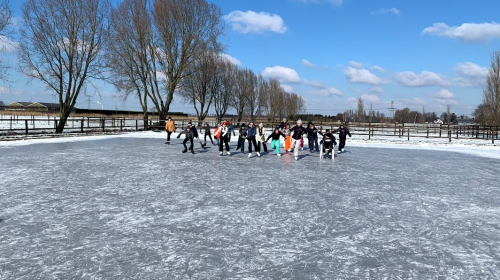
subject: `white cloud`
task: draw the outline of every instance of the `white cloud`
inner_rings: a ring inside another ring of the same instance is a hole
[[[357,99],[352,97],[351,97],[347,99],[347,103],[352,107],[356,108],[357,106]]]
[[[302,82],[306,85],[307,85],[317,88],[321,89],[325,88],[324,82],[320,80],[313,81],[309,80],[303,80]]]
[[[282,89],[289,93],[293,93],[294,91],[292,86],[291,85],[281,84],[279,85],[283,88]]]
[[[349,64],[352,67],[358,69],[364,68],[364,65],[361,63],[354,61],[350,61]]]
[[[300,83],[300,78],[297,72],[293,69],[285,67],[279,66],[275,66],[273,67],[267,67],[262,71],[262,75],[265,77],[278,79],[281,83]]]
[[[332,88],[328,88],[318,89],[310,91],[311,94],[326,96],[331,96],[335,95],[339,96],[342,95],[341,91],[335,88],[331,87]]]
[[[433,98],[434,102],[447,105],[457,105],[458,103],[455,99],[455,97],[453,93],[446,89],[441,89],[439,92],[431,94],[429,95]]]
[[[283,20],[279,15],[275,14],[270,14],[265,12],[261,12],[257,13],[250,10],[246,12],[240,11],[233,11],[224,17],[227,21],[231,23],[234,30],[241,33],[253,33],[251,32],[260,33],[268,32],[282,33],[286,32],[287,28],[284,24]]]
[[[367,103],[380,103],[380,99],[377,95],[371,94],[363,94],[361,97],[364,102]]]
[[[305,59],[302,59],[302,64],[307,67],[311,68],[315,68],[319,67],[317,65],[312,63]]]
[[[384,72],[387,71],[383,68],[379,66],[372,66],[372,69],[379,72]]]
[[[405,71],[403,72],[397,72],[394,76],[394,80],[399,84],[403,86],[410,87],[415,87],[438,86],[448,86],[452,84],[441,75],[433,72],[428,71],[424,71],[419,74],[409,71]]]
[[[326,2],[332,4],[334,6],[339,7],[343,4],[344,0],[297,0],[297,1],[305,3],[321,3]]]
[[[19,43],[14,41],[9,38],[2,35],[0,35],[0,51],[8,53],[13,53],[17,52],[18,47]]]
[[[386,14],[391,13],[397,16],[398,16],[402,13],[401,12],[399,9],[395,8],[391,8],[387,9],[382,8],[378,10],[372,12],[372,14]]]
[[[467,63],[462,63],[458,64],[455,68],[455,72],[456,72],[458,76],[455,80],[459,86],[464,87],[480,87],[484,86],[486,77],[490,71],[486,68],[470,62],[465,62]]]
[[[383,89],[379,87],[372,87],[370,90],[371,93],[380,93],[378,94],[384,93]]]
[[[349,81],[355,83],[363,83],[377,85],[382,84],[386,84],[387,82],[377,76],[366,69],[357,69],[352,67],[348,67],[344,72],[344,73]]]
[[[482,42],[500,38],[500,24],[494,22],[490,23],[464,23],[459,26],[449,26],[444,23],[435,23],[431,26],[426,28],[422,31],[422,35],[427,34],[443,37],[453,38],[457,38],[465,42]]]
[[[241,66],[242,65],[241,61],[227,54],[224,53],[220,55],[224,56],[223,57],[233,64],[237,66]]]

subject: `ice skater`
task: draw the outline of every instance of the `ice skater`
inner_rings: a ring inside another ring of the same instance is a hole
[[[290,131],[292,136],[291,143],[291,149],[293,149],[295,159],[298,160],[298,155],[300,144],[303,134],[307,132],[305,128],[302,126],[302,122],[299,118],[299,120],[297,120],[297,125],[290,129]]]
[[[175,130],[175,125],[171,117],[168,117],[165,127],[167,134],[167,142],[165,142],[166,145],[170,145],[170,139],[171,135]]]
[[[240,128],[239,131],[239,135],[236,150],[241,149],[241,151],[244,155],[244,149],[246,137],[246,135],[244,134],[246,126],[245,123],[242,123]]]
[[[260,149],[261,145],[262,144],[264,152],[268,153],[267,145],[265,139],[265,128],[263,127],[263,123],[260,123],[256,131],[256,140],[258,145],[258,149],[260,152],[261,148]]]
[[[280,151],[280,136],[284,137],[286,140],[286,135],[281,132],[279,128],[280,127],[276,127],[273,132],[266,140],[266,142],[270,139],[272,139],[271,144],[271,149],[275,149],[276,153],[277,156],[281,156]]]
[[[319,152],[318,137],[318,131],[316,127],[315,127],[313,123],[310,123],[308,128],[307,130],[308,144],[310,152],[311,153],[315,152],[313,151]]]
[[[283,145],[286,154],[290,149],[291,147],[291,141],[290,126],[287,122],[282,130],[281,128],[281,132],[285,135]]]
[[[220,123],[218,123],[218,127],[214,130],[214,134],[215,144],[217,146],[219,146],[220,142],[219,139],[221,131],[221,127],[222,127]]]
[[[350,138],[351,136],[351,134],[347,128],[342,124],[341,124],[338,129],[334,130],[333,133],[339,133],[339,142],[338,153],[344,152],[344,148],[346,143],[346,138],[348,134]]]
[[[322,150],[321,154],[325,156],[331,155],[330,156],[334,157],[334,146],[337,145],[336,139],[334,135],[331,133],[330,129],[326,129],[325,133],[317,132],[323,136],[323,138],[320,142],[321,145],[322,143]]]
[[[252,144],[255,149],[257,156],[260,157],[260,151],[257,145],[256,140],[256,128],[253,122],[254,121],[250,121],[249,125],[246,127],[244,133],[246,134],[246,138],[248,142],[249,156],[248,154],[249,159],[252,155]]]
[[[205,146],[207,142],[206,139],[207,141],[207,136],[208,136],[213,146],[214,145],[215,145],[213,140],[212,137],[211,133],[211,129],[210,125],[206,122],[204,126],[204,132],[205,130],[204,139]]]
[[[288,123],[286,118],[283,118],[283,119],[279,126],[279,129],[282,130],[285,128],[286,128],[287,124],[289,127],[289,123]]]
[[[223,122],[220,131],[220,135],[219,139],[220,141],[219,146],[219,150],[221,157],[223,154],[223,147],[225,144],[226,150],[226,152],[228,156],[230,155],[229,138],[229,128],[227,127],[225,122]]]
[[[190,127],[192,132],[195,139],[197,139],[197,140],[202,148],[205,149],[206,142],[204,145],[199,137],[199,135],[195,126],[190,122],[188,124]]]
[[[184,149],[182,152],[182,153],[186,153],[188,150],[188,148],[186,144],[189,140],[190,144],[189,149],[193,155],[195,153],[193,149],[193,143],[194,135],[191,129],[191,126],[188,125],[185,130],[178,134],[177,138],[181,138],[179,137],[184,134],[185,136],[185,138],[183,142]]]

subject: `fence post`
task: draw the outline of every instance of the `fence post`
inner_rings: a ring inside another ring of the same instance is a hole
[[[28,134],[28,120],[25,120],[25,132],[27,136]]]
[[[410,141],[410,128],[408,128],[408,141]]]
[[[456,133],[456,139],[459,139],[459,128],[461,127],[457,126],[456,129],[457,130]]]
[[[429,138],[429,127],[427,125],[427,138]]]
[[[451,132],[452,131],[448,130],[449,142],[451,142]]]
[[[102,132],[105,132],[105,118],[102,118]]]
[[[81,124],[81,133],[85,132],[84,131],[83,129],[84,127],[84,120],[82,117]]]
[[[123,130],[123,119],[120,119],[120,132],[124,131]]]
[[[135,120],[136,124],[136,131],[138,131],[138,120],[137,119]]]
[[[371,123],[370,121],[369,126],[368,132],[369,136],[369,140],[371,140]]]

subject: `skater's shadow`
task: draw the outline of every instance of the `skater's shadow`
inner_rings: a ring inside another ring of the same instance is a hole
[[[0,223],[4,221],[1,217],[0,219]]]

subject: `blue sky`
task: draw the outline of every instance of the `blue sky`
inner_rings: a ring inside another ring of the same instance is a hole
[[[439,115],[449,104],[453,113],[470,115],[482,99],[482,89],[490,62],[490,55],[500,48],[500,26],[497,22],[500,1],[457,1],[445,0],[435,1],[301,0],[255,0],[249,1],[211,0],[221,8],[226,24],[226,53],[239,65],[266,76],[279,78],[285,89],[301,94],[305,98],[307,112],[333,115],[356,107],[356,99],[362,96],[367,110],[371,104],[374,109],[388,114],[391,100],[399,110],[407,106],[413,110],[435,111]],[[16,72],[12,71],[17,80],[10,90],[3,89],[0,93],[0,99],[7,103],[14,101],[36,101],[55,102],[56,100],[37,83],[25,86],[25,78]],[[92,97],[91,108],[112,108],[139,109],[137,101],[130,99],[124,103],[114,96],[114,88],[98,82],[101,96],[87,91]],[[172,111],[194,112],[190,105],[177,100],[172,106]],[[11,4],[14,10],[14,22],[20,22],[20,1]],[[76,106],[86,108],[88,104],[85,96],[81,96]],[[15,67],[15,51],[8,55],[9,62]]]

